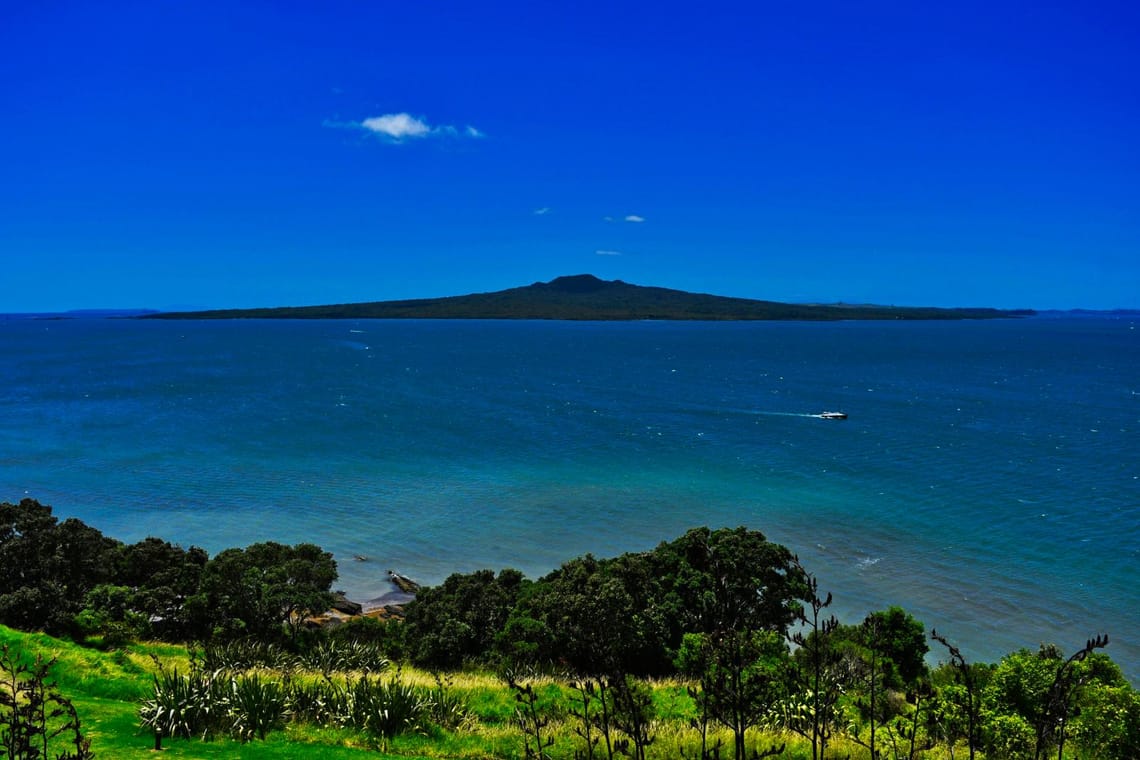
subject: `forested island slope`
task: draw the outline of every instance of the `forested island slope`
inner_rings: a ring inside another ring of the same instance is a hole
[[[608,281],[587,274],[560,277],[551,281],[494,292],[449,297],[315,306],[283,307],[157,313],[144,318],[189,319],[283,318],[294,319],[546,319],[569,320],[794,320],[828,321],[843,320],[940,320],[1006,318],[1032,315],[1033,311],[984,308],[955,308],[796,304],[719,296],[655,287],[638,286],[618,280]]]

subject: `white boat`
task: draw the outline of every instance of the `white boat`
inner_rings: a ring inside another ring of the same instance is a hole
[[[831,419],[842,420],[847,419],[848,415],[844,412],[832,411],[825,411],[816,416],[822,419]]]

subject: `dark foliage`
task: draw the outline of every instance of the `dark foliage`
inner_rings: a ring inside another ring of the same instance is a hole
[[[304,616],[329,609],[332,598],[329,590],[338,573],[331,555],[313,544],[301,544],[291,547],[270,542],[224,551],[210,561],[204,551],[196,547],[186,550],[154,537],[127,546],[72,518],[59,523],[49,507],[27,498],[16,505],[0,502],[0,622],[16,628],[77,636],[102,635],[105,646],[144,636],[175,640],[207,639],[216,633],[227,637],[251,634],[266,641],[281,639],[287,629],[295,640]]]
[[[868,648],[873,648],[878,656],[883,661],[886,674],[884,688],[905,689],[914,687],[929,672],[924,659],[929,650],[923,623],[897,606],[892,606],[883,611],[874,612],[867,616],[860,629],[864,643]]]
[[[407,605],[404,625],[409,657],[415,664],[434,668],[456,668],[468,661],[483,660],[491,651],[495,638],[506,624],[510,612],[527,583],[519,571],[505,568],[496,576],[490,569],[468,574],[453,574],[440,586],[423,590],[412,603]]]
[[[123,546],[120,551],[116,576],[116,583],[132,589],[130,608],[146,616],[150,626],[149,634],[157,638],[174,641],[201,638],[207,631],[201,630],[196,620],[190,616],[186,607],[186,600],[197,593],[208,557],[207,553],[199,547],[192,547],[188,550],[158,538],[150,537],[134,544]]]
[[[0,623],[26,630],[44,630],[56,634],[69,632],[74,614],[79,612],[88,591],[113,577],[115,557],[119,544],[76,519],[68,519],[61,523],[53,516],[51,508],[31,499],[24,499],[18,504],[0,503],[0,597]]]
[[[567,562],[558,570],[535,583],[520,600],[500,640],[500,649],[514,660],[534,664],[557,663],[583,675],[607,674],[621,671],[641,674],[664,672],[670,667],[670,658],[665,648],[667,630],[651,566],[642,555],[627,554],[613,560],[599,560],[590,555]]]
[[[513,659],[537,663],[559,663],[580,674],[610,674],[659,675],[671,673],[684,634],[748,629],[784,632],[796,614],[796,601],[808,588],[788,549],[766,540],[762,533],[742,528],[713,530],[706,528],[693,529],[675,541],[663,543],[650,552],[600,560],[588,555],[572,560],[539,581],[522,596],[499,640],[499,651]]]
[[[664,610],[671,622],[669,634],[670,647],[675,652],[684,633],[712,633],[731,630],[763,630],[783,633],[797,617],[798,601],[808,599],[807,576],[786,547],[767,540],[763,533],[742,527],[713,530],[706,527],[692,529],[676,540],[662,543],[648,555],[652,574],[660,584]]]
[[[210,559],[204,567],[199,592],[190,600],[193,604],[192,615],[199,619],[203,617],[212,625],[213,634],[224,639],[250,636],[265,642],[279,641],[287,629],[291,639],[296,639],[304,617],[327,610],[332,604],[331,586],[337,576],[336,564],[331,554],[312,544],[285,545],[274,542],[263,542],[241,549],[227,549]]]

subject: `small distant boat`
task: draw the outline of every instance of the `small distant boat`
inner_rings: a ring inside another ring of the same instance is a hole
[[[826,419],[845,420],[848,416],[845,412],[831,411],[826,411],[816,415],[822,419]]]

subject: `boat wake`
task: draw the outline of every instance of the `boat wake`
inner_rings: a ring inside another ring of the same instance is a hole
[[[841,420],[847,419],[847,414],[843,412],[831,411],[827,411],[819,413],[804,413],[782,412],[760,411],[754,411],[753,413],[758,415],[775,416],[779,416]]]
[[[786,412],[764,411],[755,410],[752,413],[757,415],[791,417],[808,418],[816,418],[820,416],[819,414]]]

